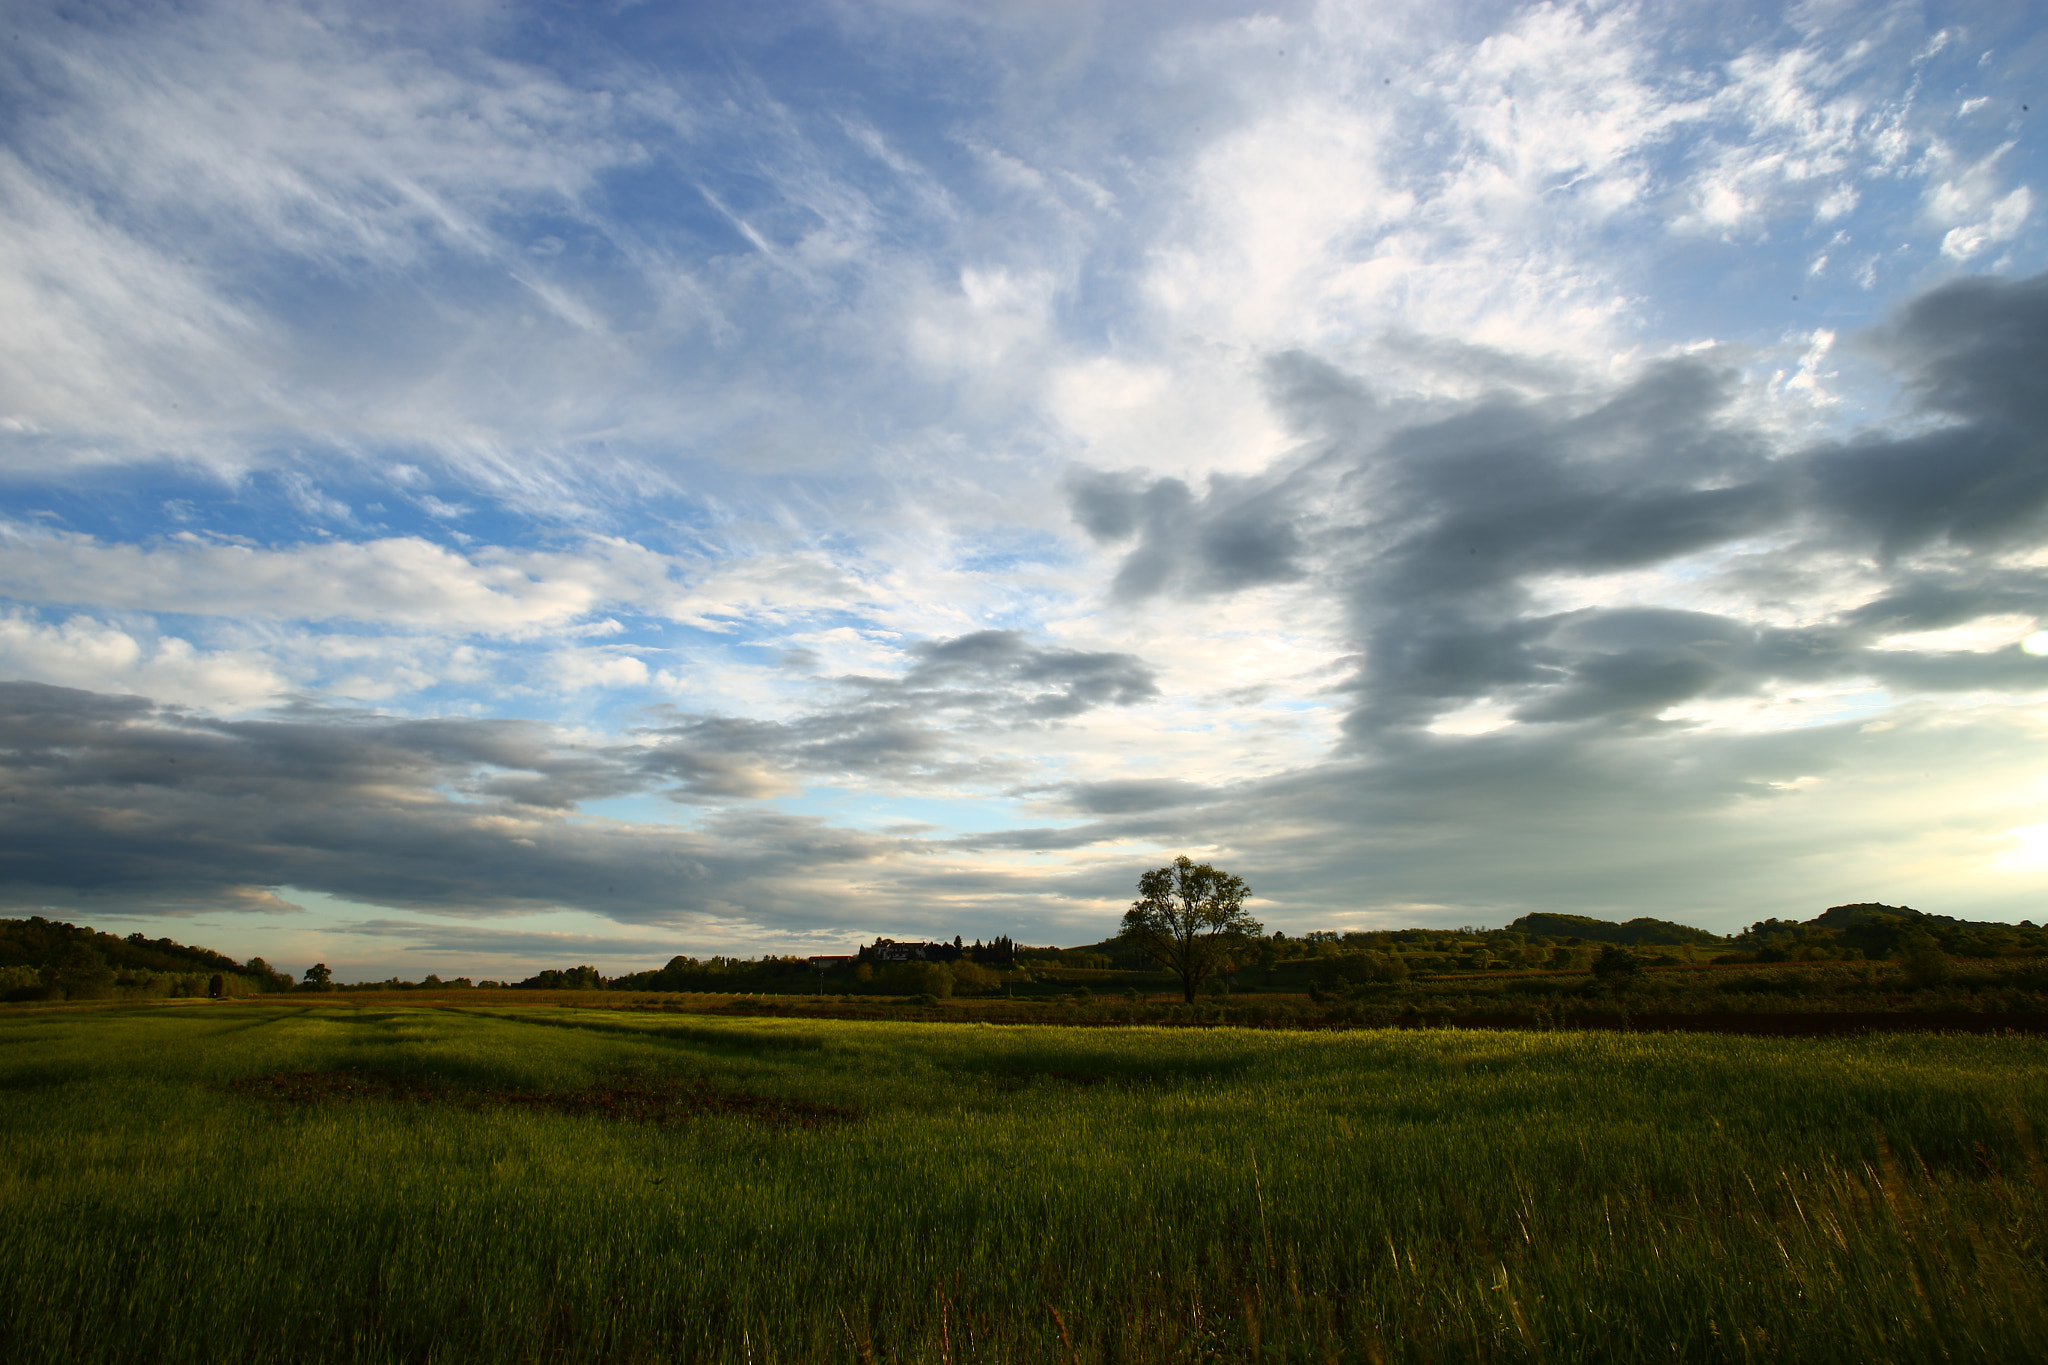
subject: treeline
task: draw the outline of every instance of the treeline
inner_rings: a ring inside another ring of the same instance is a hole
[[[678,955],[660,969],[604,979],[585,966],[569,972],[546,972],[519,984],[523,988],[607,989],[629,991],[739,993],[881,993],[949,997],[957,993],[985,993],[1034,978],[1028,970],[988,966],[964,954],[952,960],[918,960],[887,962],[854,961],[821,966],[804,957],[767,957],[756,960],[717,956],[704,960]]]
[[[1575,939],[1628,946],[1679,945],[1712,945],[1727,941],[1722,936],[1688,926],[1642,916],[1618,923],[1580,915],[1540,912],[1522,916],[1507,926],[1508,931],[1531,937],[1558,939]]]
[[[1865,903],[1832,907],[1808,921],[1767,919],[1729,937],[1646,916],[1622,922],[1548,912],[1524,915],[1503,928],[1277,932],[1242,943],[1228,971],[1210,987],[1217,994],[1291,993],[1326,1003],[1413,995],[1435,980],[1426,994],[1479,990],[1478,978],[1492,977],[1518,995],[1636,990],[1650,972],[1732,966],[1887,964],[1885,975],[1812,973],[1826,991],[1880,993],[1896,986],[1919,991],[1983,989],[1995,978],[2027,991],[2048,961],[2048,927],[1957,920],[1903,906]],[[659,968],[609,978],[591,965],[545,970],[519,981],[426,978],[340,983],[319,963],[297,981],[258,958],[241,963],[211,950],[135,933],[122,937],[40,917],[0,921],[0,998],[16,1001],[246,995],[286,991],[512,989],[782,995],[907,996],[932,999],[999,994],[1027,998],[1092,989],[1150,991],[1164,984],[1158,967],[1135,946],[1117,939],[1072,948],[1030,947],[1001,936],[991,942],[875,943],[843,958],[676,956]],[[1678,990],[1675,977],[1639,989]]]
[[[1924,942],[1950,958],[1989,959],[2029,956],[2048,952],[2048,929],[2026,921],[2016,924],[1964,921],[1900,906],[1864,903],[1832,907],[1811,921],[1795,922],[1772,919],[1757,922],[1733,941],[1734,954],[1726,960],[1766,962],[1842,960],[1887,960]]]
[[[211,950],[135,933],[122,937],[38,916],[20,920],[0,920],[0,998],[11,1001],[144,999],[206,996],[232,997],[292,989],[292,979],[256,957],[244,964]]]
[[[2016,924],[1964,921],[1898,906],[1871,903],[1831,907],[1810,921],[1763,920],[1736,935],[1725,936],[1662,920],[1640,918],[1618,923],[1585,916],[1544,913],[1525,915],[1502,929],[1419,929],[1311,933],[1293,938],[1278,933],[1249,947],[1241,968],[1266,971],[1290,963],[1365,955],[1348,969],[1353,976],[1368,972],[1374,959],[1399,957],[1408,971],[1466,972],[1490,970],[1587,970],[1605,946],[1622,948],[1647,965],[1770,963],[1796,961],[1886,961],[1923,942],[1950,958],[1987,960],[2048,954],[2048,929],[2026,921]]]
[[[984,966],[1007,968],[1016,965],[1019,953],[1059,953],[1057,948],[1038,949],[1022,948],[1007,936],[998,936],[987,944],[978,939],[970,945],[957,935],[950,941],[924,941],[908,942],[879,937],[873,944],[862,945],[853,956],[855,961],[873,964],[907,960],[949,962],[965,960]],[[814,963],[820,959],[805,958],[800,960]]]

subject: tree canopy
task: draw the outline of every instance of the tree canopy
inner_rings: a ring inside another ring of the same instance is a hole
[[[1180,978],[1186,1000],[1192,1003],[1204,981],[1233,969],[1237,956],[1251,949],[1253,939],[1263,933],[1263,925],[1243,910],[1243,902],[1252,892],[1242,879],[1181,855],[1170,865],[1141,874],[1138,883],[1139,896],[1124,915],[1120,937],[1136,946]]]

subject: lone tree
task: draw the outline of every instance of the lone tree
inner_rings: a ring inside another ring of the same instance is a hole
[[[1169,866],[1143,873],[1138,882],[1139,897],[1124,915],[1120,937],[1138,947],[1180,977],[1186,1001],[1192,1004],[1203,981],[1231,969],[1237,956],[1250,949],[1250,941],[1263,933],[1263,925],[1245,912],[1242,903],[1251,891],[1242,879],[1182,856]]]

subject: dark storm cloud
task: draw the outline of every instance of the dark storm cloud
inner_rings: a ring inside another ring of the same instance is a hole
[[[412,940],[401,951],[431,954],[459,954],[465,958],[512,956],[524,961],[615,960],[622,956],[658,957],[676,952],[674,936],[621,937],[508,930],[499,923],[481,924],[388,920],[353,921],[335,927],[338,932],[378,939]]]
[[[1570,681],[1515,711],[1517,719],[1532,721],[1571,721],[1613,716],[1648,717],[1674,704],[1696,697],[1718,680],[1718,672],[1710,662],[1681,652],[1653,650],[1626,650],[1580,658],[1570,671]]]
[[[1211,789],[1183,781],[1155,779],[1134,779],[1080,784],[1068,790],[1067,799],[1078,810],[1091,814],[1118,814],[1158,810],[1194,804],[1213,797]]]
[[[2012,694],[2036,693],[2048,689],[2048,659],[2030,655],[2016,645],[1996,651],[1882,651],[1871,654],[1868,667],[1873,680],[1903,692],[1990,692]]]
[[[0,891],[12,905],[82,911],[95,906],[175,914],[217,909],[284,909],[266,889],[292,885],[371,903],[462,914],[497,914],[575,905],[627,922],[682,924],[748,899],[797,923],[822,911],[774,885],[791,874],[881,857],[897,843],[794,816],[716,821],[695,831],[570,820],[552,806],[580,794],[615,794],[649,785],[634,750],[571,750],[543,726],[501,721],[409,721],[303,707],[283,720],[221,721],[155,707],[146,701],[25,683],[0,684]]]
[[[1114,543],[1129,539],[1154,510],[1147,503],[1159,500],[1141,474],[1082,470],[1070,475],[1067,488],[1070,510],[1078,524],[1096,541]],[[1185,496],[1184,485],[1176,485]]]
[[[1270,357],[1265,366],[1265,381],[1273,406],[1299,436],[1347,438],[1367,425],[1378,412],[1379,404],[1368,386],[1355,376],[1304,350],[1290,350]],[[1412,344],[1425,348],[1435,343],[1418,341]]]
[[[252,780],[282,794],[439,784],[474,795],[500,797],[519,804],[558,807],[583,799],[620,794],[639,785],[601,755],[561,745],[547,727],[528,722],[500,720],[409,720],[300,705],[268,721],[214,721],[155,708],[144,698],[107,696],[36,684],[10,683],[0,698],[0,752],[5,754],[4,776],[19,782],[61,773],[71,782],[110,792],[134,786],[195,799]]]
[[[1132,846],[1217,850],[1215,860],[1252,882],[1259,915],[1288,930],[1390,922],[1504,923],[1529,909],[1561,907],[1618,920],[1645,914],[1725,927],[1791,908],[1812,914],[1835,900],[1786,901],[1812,889],[1800,866],[1815,861],[1817,834],[1835,885],[1859,885],[1858,861],[1918,834],[1926,812],[1906,806],[1875,813],[1865,806],[1828,823],[1822,798],[1803,794],[1798,784],[1819,778],[1851,788],[1874,777],[1887,786],[2000,736],[1996,726],[1959,726],[1946,718],[1926,723],[1901,721],[1875,750],[1857,721],[1745,735],[1657,728],[1617,735],[1571,726],[1519,726],[1479,737],[1395,734],[1369,757],[1343,758],[1237,785],[1207,801],[1135,814],[1108,814],[1083,826],[976,836],[973,846],[1067,853],[1087,860],[1056,883],[1075,903],[1128,899],[1138,861],[1095,854]]]
[[[1520,699],[1526,719],[1558,720],[1650,713],[1714,686],[1722,670],[1690,642],[1627,638],[1634,629],[1661,636],[1649,617],[1617,618],[1601,628],[1582,620],[1567,629],[1529,615],[1531,579],[1645,568],[1757,534],[1787,521],[1795,503],[1759,441],[1719,420],[1730,399],[1732,375],[1703,361],[1665,363],[1584,412],[1519,398],[1495,398],[1465,413],[1395,434],[1353,484],[1370,489],[1369,501],[1343,502],[1318,537],[1341,557],[1346,609],[1367,651],[1354,733],[1427,720],[1451,703],[1505,691]]]
[[[1958,281],[1919,298],[1866,344],[1890,360],[1922,410],[1912,429],[1804,451],[1779,450],[1736,415],[1736,372],[1708,357],[1662,361],[1607,396],[1501,394],[1379,436],[1373,422],[1384,416],[1359,381],[1299,352],[1276,358],[1268,372],[1272,403],[1310,449],[1270,478],[1218,482],[1199,498],[1181,484],[1082,471],[1067,484],[1077,521],[1101,542],[1135,539],[1115,577],[1116,597],[1199,596],[1307,573],[1340,599],[1363,656],[1348,733],[1367,745],[1475,699],[1491,698],[1528,723],[1642,722],[1681,702],[1754,693],[1775,682],[1867,679],[1908,688],[2039,690],[2045,666],[2020,652],[1938,655],[1872,647],[1883,636],[2044,609],[2043,575],[1997,562],[1993,552],[2038,543],[2048,502],[2048,388],[2039,379],[2048,344],[2048,279]],[[1890,579],[1873,597],[1834,620],[1785,631],[1735,617],[1634,609],[1542,616],[1534,610],[1542,581],[1660,566],[1741,546],[1750,598],[1797,591],[1826,555],[1848,552]],[[1254,528],[1245,556],[1211,555],[1208,528],[1228,524]],[[1495,365],[1484,372],[1534,385],[1543,371]],[[1912,560],[1922,550],[1948,556],[1942,564]]]
[[[1887,558],[1943,542],[1976,549],[2038,538],[2048,500],[2048,389],[2042,382],[2044,357],[2048,357],[2048,274],[2017,281],[1982,278],[1959,280],[1931,291],[1909,304],[1894,323],[1871,338],[1870,347],[1893,363],[1928,414],[1951,419],[1947,426],[1899,440],[1874,438],[1815,455],[1810,463],[1822,503],[1876,539]]]
[[[1284,486],[1213,476],[1206,494],[1198,499],[1183,481],[1170,478],[1148,481],[1138,475],[1081,471],[1068,480],[1069,504],[1078,522],[1099,542],[1114,543],[1136,537],[1137,543],[1125,559],[1113,585],[1113,596],[1134,601],[1168,590],[1201,595],[1300,579],[1305,571],[1296,561],[1302,547]]]
[[[688,715],[622,745],[580,746],[538,722],[455,718],[415,720],[301,705],[261,720],[222,721],[156,707],[147,701],[24,683],[0,684],[0,873],[18,904],[72,896],[113,897],[165,911],[235,905],[285,909],[262,888],[292,885],[381,904],[492,913],[572,904],[624,919],[662,921],[749,894],[765,905],[779,900],[761,879],[879,856],[896,842],[782,812],[725,811],[690,832],[566,819],[577,803],[659,789],[693,803],[720,805],[778,795],[819,776],[883,776],[910,781],[988,776],[989,764],[962,749],[958,736],[1041,727],[1101,706],[1128,705],[1156,694],[1150,672],[1131,655],[1048,648],[1014,632],[989,631],[915,645],[903,676],[838,678],[820,707],[786,722]]]
[[[575,904],[622,920],[676,924],[783,870],[878,857],[890,842],[794,818],[694,831],[577,822],[531,800],[535,790],[613,793],[646,785],[624,753],[567,751],[542,727],[500,721],[409,721],[305,708],[286,720],[219,721],[158,708],[139,698],[103,696],[31,683],[0,684],[0,875],[11,903],[69,908],[104,902],[167,913],[271,904],[260,889],[292,885],[377,904],[485,915]]]
[[[1701,361],[1663,364],[1601,403],[1576,413],[1526,399],[1496,398],[1465,413],[1394,435],[1365,472],[1339,482],[1338,514],[1318,531],[1341,565],[1346,610],[1367,651],[1353,734],[1429,720],[1450,703],[1504,692],[1519,700],[1525,719],[1553,720],[1649,714],[1715,686],[1723,670],[1692,641],[1670,642],[1648,616],[1561,624],[1529,616],[1531,579],[1646,568],[1768,530],[1791,517],[1794,502],[1759,442],[1716,420],[1729,403],[1731,375]],[[1348,484],[1371,490],[1367,500],[1343,501]],[[1637,630],[1658,638],[1628,639]]]
[[[903,676],[838,678],[819,708],[783,722],[688,715],[625,744],[587,746],[537,722],[456,718],[417,720],[301,705],[262,719],[223,721],[127,698],[27,683],[0,684],[0,894],[12,905],[182,913],[216,909],[290,910],[271,889],[290,885],[375,904],[480,916],[576,905],[623,921],[674,924],[737,913],[736,906],[795,925],[832,918],[834,908],[802,887],[806,879],[902,850],[904,841],[830,826],[815,818],[743,805],[821,777],[887,777],[898,781],[984,779],[995,769],[959,737],[1042,727],[1099,706],[1127,705],[1154,695],[1151,673],[1129,655],[1048,648],[1013,632],[990,631],[918,645]],[[577,803],[652,791],[723,809],[687,830],[571,818]]]
[[[221,908],[289,911],[270,889],[289,885],[378,904],[484,916],[570,905],[631,922],[678,923],[700,915],[729,916],[739,904],[795,925],[831,917],[831,906],[795,885],[832,867],[875,861],[904,842],[744,803],[794,790],[804,781],[853,776],[910,782],[986,778],[1006,765],[981,758],[960,737],[1041,728],[1100,706],[1130,705],[1156,693],[1151,673],[1131,655],[1048,648],[1014,632],[990,631],[915,645],[905,674],[837,678],[817,708],[784,722],[686,715],[623,744],[585,745],[535,721],[405,718],[300,705],[261,719],[225,721],[155,706],[147,700],[26,683],[0,683],[0,892],[13,904],[179,913]],[[578,803],[651,791],[718,808],[690,830],[571,819]]]
[[[912,647],[913,665],[899,678],[852,675],[834,680],[835,699],[790,721],[767,721],[714,716],[684,716],[646,733],[653,742],[640,764],[643,770],[675,781],[674,798],[695,803],[774,794],[804,779],[885,778],[898,783],[945,783],[994,779],[1017,769],[1013,760],[987,758],[963,740],[1043,726],[1099,707],[1133,705],[1158,694],[1151,670],[1133,655],[1056,649],[1035,644],[1016,631],[985,631]]]
[[[1888,559],[1945,543],[1969,547],[1990,547],[2034,539],[2040,532],[2042,507],[2048,502],[2048,447],[2038,429],[2030,431],[1993,418],[1971,421],[1908,440],[1858,443],[1815,455],[1809,462],[1821,507],[1837,514],[1851,532],[1874,537],[1878,551]]]
[[[1113,594],[1186,601],[1254,582],[1207,571],[1198,553],[1199,529],[1254,505],[1266,539],[1340,607],[1358,650],[1345,748],[1329,761],[1184,802],[1156,803],[1074,791],[1087,825],[1013,833],[1005,847],[1082,850],[1136,841],[1215,847],[1300,924],[1381,906],[1451,906],[1462,919],[1500,923],[1530,906],[1727,919],[1727,896],[1780,906],[1781,880],[1823,840],[1836,858],[1916,838],[1925,813],[1894,804],[1830,826],[1826,801],[1799,795],[1815,782],[1847,795],[1863,780],[1880,790],[2012,743],[2001,722],[1913,721],[1911,708],[1890,710],[1880,744],[1845,701],[1849,719],[1743,734],[1670,720],[1673,706],[1782,696],[1786,689],[1888,689],[1895,699],[1967,691],[2026,697],[2048,691],[2048,663],[2012,643],[1982,652],[1916,643],[1914,634],[2048,612],[2048,573],[2025,561],[2042,543],[2048,498],[2048,279],[1964,281],[1929,292],[1866,343],[1893,364],[1916,410],[1851,442],[1790,450],[1744,423],[1734,372],[1710,356],[1664,361],[1613,392],[1591,394],[1511,366],[1488,369],[1503,391],[1395,428],[1361,383],[1310,357],[1287,355],[1268,368],[1273,404],[1304,445],[1267,477],[1214,485],[1201,497],[1177,485],[1079,472],[1067,484],[1078,522],[1100,542],[1128,544]],[[1660,586],[1723,604],[1715,612],[1642,604],[1555,611],[1553,587],[1577,577],[1649,569]],[[1438,734],[1426,726],[1480,700],[1513,723],[1485,734]],[[1834,613],[1799,610],[1817,594],[1857,596]]]
[[[1892,326],[1873,335],[1872,345],[1896,359],[1926,407],[1968,419],[2030,420],[2037,425],[2048,416],[2048,394],[2041,382],[2041,357],[2048,352],[2048,273],[2016,281],[1987,277],[1961,279],[1932,290],[1909,303]]]
[[[1933,573],[1899,578],[1889,590],[1844,615],[1843,623],[1852,628],[1880,632],[1907,632],[1936,630],[1968,623],[1989,615],[2033,613],[2048,602],[2048,574],[2037,570],[1996,568],[1978,573]]]
[[[1072,716],[1102,705],[1129,705],[1158,695],[1151,670],[1134,656],[1120,653],[1070,651],[1035,647],[1019,632],[992,630],[913,647],[919,662],[900,682],[863,683],[879,697],[948,710],[978,710],[997,718],[1048,719]]]

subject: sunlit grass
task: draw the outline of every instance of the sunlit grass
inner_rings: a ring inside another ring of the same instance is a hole
[[[9,1360],[264,1360],[1870,1360],[2048,1358],[2047,1176],[2034,1135],[2048,1119],[2047,1042],[2013,1037],[1776,1040],[1679,1035],[1019,1028],[259,1004],[0,1018],[0,1213],[9,1232],[0,1250],[0,1354]],[[477,1091],[567,1092],[617,1075],[687,1076],[719,1091],[857,1110],[853,1121],[776,1125],[719,1115],[653,1126],[484,1103],[371,1101],[279,1106],[230,1087],[266,1072],[369,1069]]]

